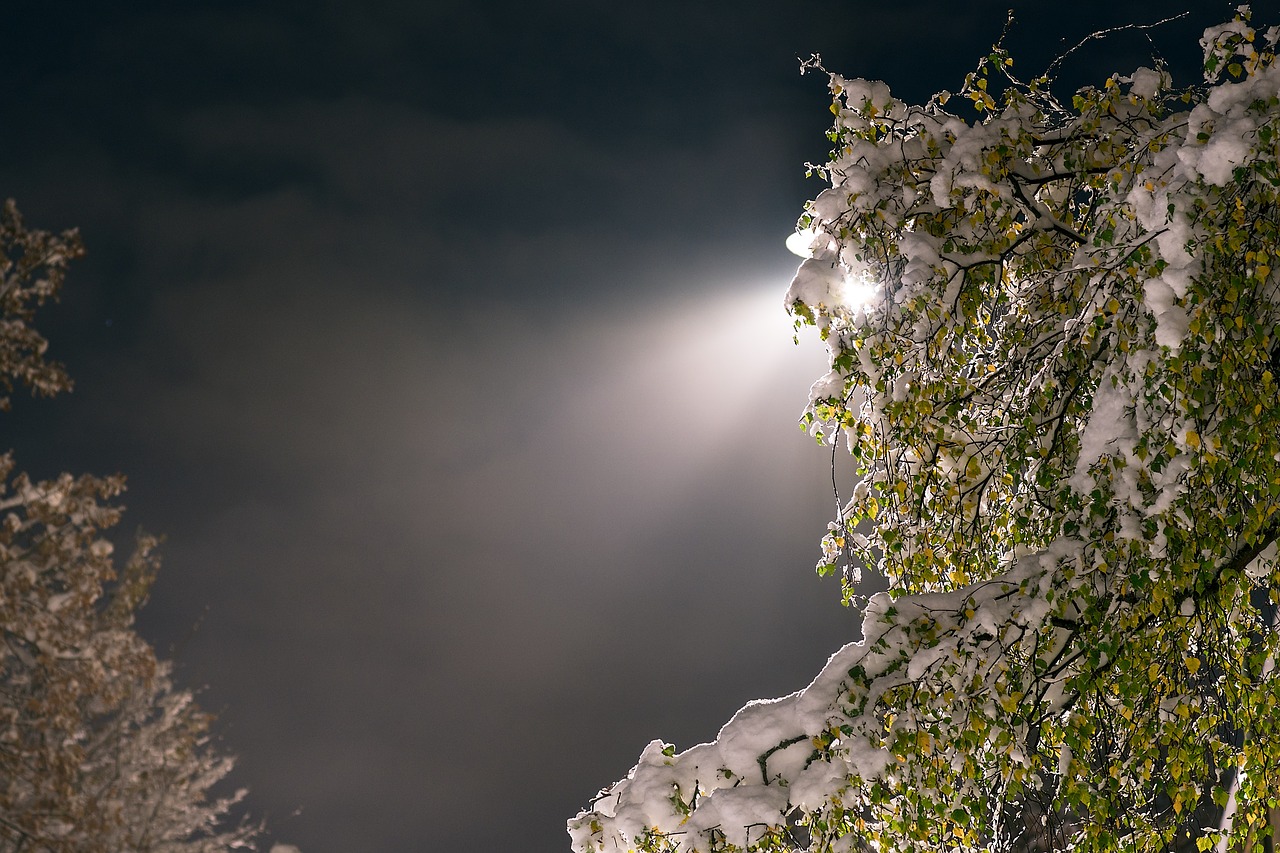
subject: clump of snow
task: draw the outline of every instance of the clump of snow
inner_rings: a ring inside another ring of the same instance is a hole
[[[1178,351],[1188,331],[1189,318],[1185,309],[1177,303],[1178,293],[1165,275],[1158,278],[1148,279],[1143,283],[1144,304],[1156,319],[1155,339],[1157,344],[1168,347],[1174,352]],[[1172,276],[1176,281],[1178,274],[1173,272]]]
[[[1168,88],[1170,81],[1168,73],[1145,67],[1139,67],[1134,73],[1126,78],[1121,78],[1130,82],[1130,92],[1139,97],[1150,99],[1155,97],[1161,92]]]
[[[1093,400],[1092,410],[1080,440],[1080,449],[1075,472],[1070,485],[1079,492],[1087,492],[1093,488],[1094,482],[1088,470],[1106,455],[1123,454],[1131,449],[1137,437],[1132,415],[1134,402],[1114,370],[1106,370],[1101,376]]]

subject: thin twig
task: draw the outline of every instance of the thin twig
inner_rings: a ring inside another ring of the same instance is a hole
[[[1183,12],[1177,15],[1171,16],[1150,24],[1137,24],[1133,23],[1121,25],[1093,32],[1082,39],[1075,45],[1054,59],[1047,68],[1043,76],[1049,79],[1053,79],[1054,72],[1069,56],[1089,42],[1109,36],[1119,32],[1134,30],[1139,31],[1146,31],[1177,20],[1187,17],[1190,12]]]

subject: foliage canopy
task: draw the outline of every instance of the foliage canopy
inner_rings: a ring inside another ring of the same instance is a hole
[[[994,47],[954,97],[944,92],[919,107],[895,99],[885,84],[831,76],[834,151],[820,173],[832,186],[810,203],[800,225],[809,250],[786,299],[798,322],[817,326],[830,352],[830,372],[814,385],[806,420],[821,440],[847,444],[860,479],[823,542],[822,572],[841,571],[851,601],[861,566],[875,566],[890,588],[866,601],[862,641],[839,650],[809,687],[781,700],[748,704],[713,741],[682,752],[655,740],[626,779],[604,790],[569,826],[577,851],[990,850],[1070,849],[1084,851],[1252,848],[1266,840],[1280,776],[1280,680],[1274,676],[1280,573],[1280,102],[1279,27],[1259,31],[1243,6],[1236,19],[1204,33],[1204,83],[1177,89],[1161,63],[1058,99],[1050,75],[1020,80],[1004,47]],[[971,122],[950,111],[958,103],[978,114]]]

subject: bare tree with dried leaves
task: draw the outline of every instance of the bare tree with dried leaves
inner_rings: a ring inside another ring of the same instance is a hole
[[[123,512],[116,500],[124,487],[124,478],[64,475],[41,483],[15,472],[12,453],[0,457],[0,850],[4,853],[205,853],[252,848],[257,827],[227,816],[244,792],[215,797],[213,789],[228,774],[232,763],[210,743],[210,716],[198,709],[190,692],[173,685],[169,667],[134,629],[134,614],[144,602],[158,566],[154,537],[138,534],[128,559],[116,560],[109,534]],[[47,341],[32,324],[37,307],[58,296],[68,263],[84,253],[75,231],[56,234],[27,228],[11,200],[0,215],[0,407],[8,408],[10,394],[20,385],[43,397],[70,390],[71,382],[62,366],[46,360]]]

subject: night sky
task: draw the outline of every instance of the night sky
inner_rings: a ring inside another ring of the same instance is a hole
[[[122,471],[129,477],[126,524],[166,535],[165,565],[139,626],[219,719],[217,731],[272,838],[312,852],[566,851],[565,820],[625,771],[655,736],[685,747],[709,738],[746,701],[801,689],[836,648],[857,636],[858,614],[839,605],[839,583],[811,572],[832,507],[828,455],[795,426],[823,355],[812,332],[795,347],[781,299],[797,261],[782,246],[806,200],[822,189],[803,164],[825,160],[829,99],[821,76],[799,76],[797,58],[820,52],[832,71],[887,80],[900,97],[918,101],[959,82],[1001,32],[1009,2],[469,3],[397,0],[267,3],[5,1],[0,23],[0,196],[12,196],[35,228],[80,228],[90,254],[72,267],[63,301],[39,319],[78,388],[56,401],[18,400],[4,424],[20,466],[36,474]],[[1010,45],[1027,77],[1091,30],[1194,10],[1154,36],[1180,82],[1191,81],[1199,30],[1229,16],[1230,2],[1018,2]],[[1150,61],[1146,38],[1131,32],[1075,57],[1064,79],[1096,80]],[[1276,23],[1274,6],[1256,3],[1258,16]]]

